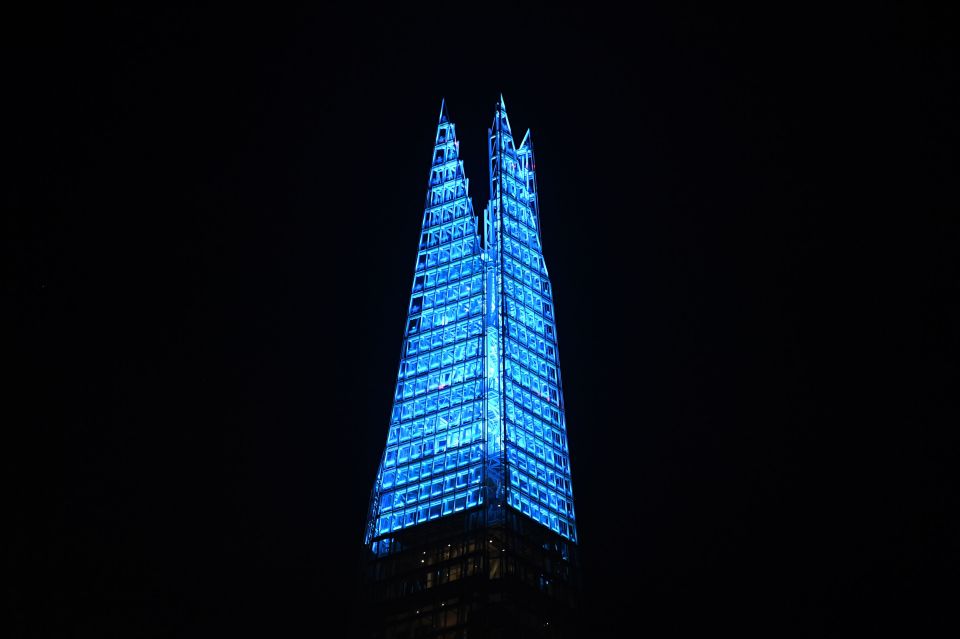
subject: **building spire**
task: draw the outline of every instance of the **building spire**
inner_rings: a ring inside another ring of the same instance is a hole
[[[445,123],[449,121],[449,118],[445,102],[445,98],[442,98],[441,105],[439,120],[439,124]]]
[[[512,136],[509,120],[507,113],[504,99],[501,92],[497,104],[495,117],[494,121],[493,130],[497,130]]]
[[[528,128],[522,140],[519,150],[528,152],[532,152],[532,138],[531,133],[529,128]]]
[[[515,147],[502,94],[488,140],[491,198],[483,217],[474,215],[458,144],[443,99],[433,151],[402,352],[384,451],[371,495],[365,540],[380,558],[392,551],[399,531],[469,511],[482,513],[483,526],[505,525],[507,508],[541,524],[547,532],[575,544],[577,538],[552,292],[540,241],[536,187],[529,132],[521,149]],[[553,478],[541,485],[530,468],[548,465]],[[543,433],[527,440],[522,433]],[[430,480],[419,469],[430,469]],[[509,479],[524,473],[518,482]]]

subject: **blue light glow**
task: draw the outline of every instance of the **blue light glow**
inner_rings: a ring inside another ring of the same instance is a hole
[[[366,543],[389,536],[392,531],[486,504],[488,519],[500,517],[505,503],[570,540],[577,541],[551,286],[541,248],[533,150],[529,131],[516,149],[501,96],[489,136],[490,200],[483,214],[483,243],[479,232],[452,122],[443,103],[437,132],[404,341],[387,442],[372,495]]]

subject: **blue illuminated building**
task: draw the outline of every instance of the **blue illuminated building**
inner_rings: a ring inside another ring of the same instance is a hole
[[[577,540],[553,295],[541,243],[534,156],[529,129],[517,148],[501,96],[488,137],[490,197],[481,217],[475,215],[453,122],[449,120],[445,104],[441,106],[389,430],[372,497],[365,542],[375,545],[395,532],[469,509],[484,508],[488,523],[503,518],[501,508],[512,508],[572,542]]]
[[[529,131],[517,148],[501,97],[488,135],[489,199],[481,215],[475,214],[453,124],[441,104],[389,430],[371,497],[365,536],[365,618],[371,638],[424,637],[439,639],[578,636],[579,564],[553,293],[542,251],[534,155]]]

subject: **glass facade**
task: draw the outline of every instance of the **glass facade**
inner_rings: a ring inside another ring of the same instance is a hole
[[[482,243],[453,126],[443,104],[437,131],[404,340],[387,440],[371,500],[366,542],[375,542],[395,531],[464,510],[484,506],[493,518],[499,508],[512,507],[572,541],[577,541],[551,286],[541,250],[533,152],[529,130],[520,147],[515,148],[502,97],[489,135],[490,201],[483,214]]]
[[[503,321],[503,380],[508,504],[567,538],[576,541],[570,469],[560,376],[552,291],[541,245],[532,141],[528,130],[519,148],[515,147],[506,112],[501,99],[489,138],[491,182],[490,217],[497,236],[502,299],[501,310]]]

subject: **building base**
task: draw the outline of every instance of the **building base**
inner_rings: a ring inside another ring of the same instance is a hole
[[[557,639],[577,636],[580,582],[577,546],[543,526],[506,507],[502,516],[491,517],[485,505],[380,537],[366,548],[364,583],[369,639],[485,639],[530,638]]]

